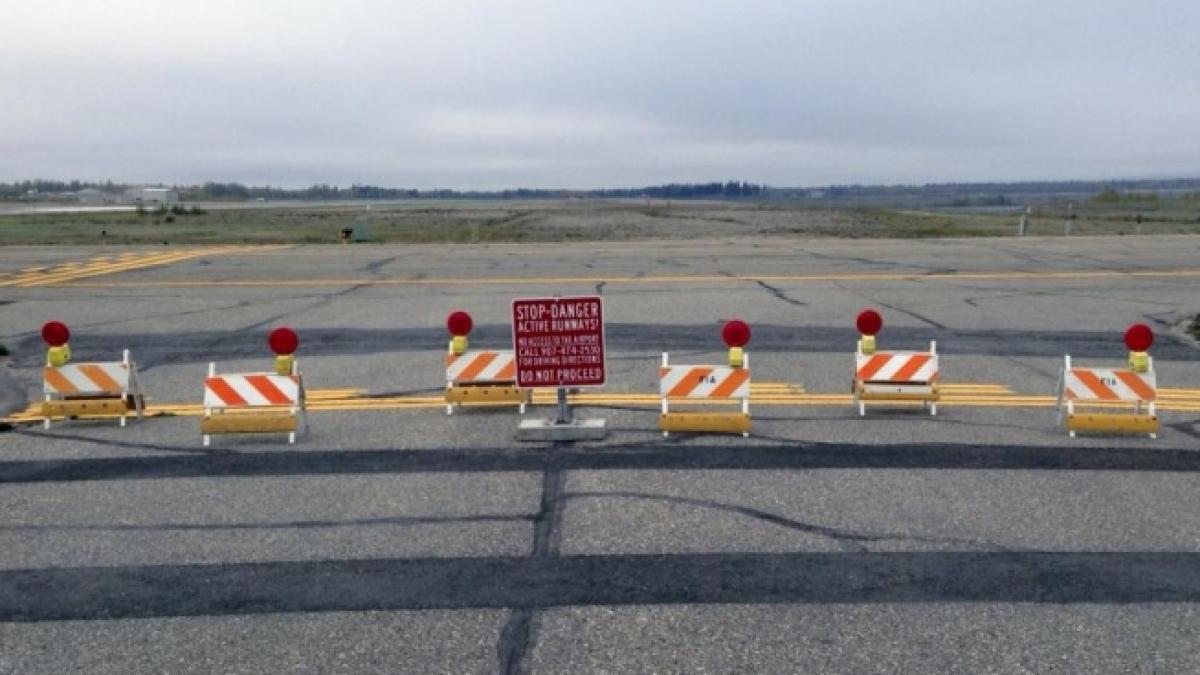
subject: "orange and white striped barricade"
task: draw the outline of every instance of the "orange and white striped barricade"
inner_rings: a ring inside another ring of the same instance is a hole
[[[518,404],[520,414],[525,414],[527,405],[531,402],[531,390],[523,390],[517,386],[516,380],[514,352],[510,350],[473,350],[459,354],[449,351],[445,358],[446,389],[445,396],[447,415],[452,414],[455,405],[474,404]]]
[[[864,353],[860,341],[855,354],[855,373],[852,387],[854,402],[861,416],[865,416],[866,402],[920,402],[923,407],[928,407],[932,416],[937,414],[937,403],[940,399],[938,355],[936,351],[936,341],[931,341],[929,352],[903,351],[876,351],[870,354]]]
[[[135,363],[131,359],[130,350],[124,350],[121,362],[66,363],[55,367],[48,360],[43,370],[43,389],[45,398],[42,407],[44,428],[50,429],[52,418],[94,417],[118,418],[121,427],[126,426],[126,419],[132,411],[140,421],[143,417],[144,399]]]
[[[211,435],[226,433],[288,433],[288,444],[295,444],[299,418],[304,418],[304,425],[307,430],[305,391],[297,363],[292,360],[290,374],[283,375],[273,372],[235,373],[217,374],[215,362],[209,364],[208,375],[204,383],[204,414],[201,420],[204,447],[210,446]]]
[[[659,375],[661,406],[660,428],[665,438],[673,431],[678,432],[740,433],[747,438],[751,429],[750,403],[751,373],[748,364],[748,354],[740,353],[742,366],[690,365],[670,365],[668,352],[663,352]],[[689,404],[740,403],[739,412],[679,411],[672,412],[669,407],[671,402]]]
[[[1159,425],[1155,407],[1157,397],[1156,376],[1151,358],[1146,356],[1144,372],[1119,368],[1088,368],[1072,366],[1070,355],[1066,355],[1061,373],[1058,401],[1060,423],[1065,414],[1067,431],[1072,439],[1079,432],[1148,434],[1151,439],[1157,438]]]

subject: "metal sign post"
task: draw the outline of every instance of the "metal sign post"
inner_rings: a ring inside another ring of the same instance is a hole
[[[555,388],[558,394],[555,419],[535,419],[522,421],[517,432],[517,440],[536,441],[570,441],[603,439],[606,433],[605,419],[576,419],[569,406],[568,388],[602,386],[606,380],[605,348],[602,300],[598,295],[577,297],[527,298],[513,300],[513,344],[517,385],[521,388]]]

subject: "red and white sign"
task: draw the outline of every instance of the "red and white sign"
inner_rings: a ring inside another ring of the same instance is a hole
[[[516,381],[520,388],[600,386],[606,382],[605,348],[602,300],[599,296],[553,298],[526,298],[513,300],[513,343],[516,360]]]

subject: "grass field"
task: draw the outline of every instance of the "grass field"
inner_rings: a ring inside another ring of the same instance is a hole
[[[1015,236],[1019,217],[1018,213],[860,208],[823,208],[773,203],[727,202],[659,202],[583,200],[505,201],[420,202],[371,205],[326,203],[280,207],[210,208],[199,214],[169,215],[156,212],[119,212],[0,215],[0,244],[96,244],[328,243],[336,241],[342,227],[367,227],[370,241],[428,243],[595,241],[735,236],[870,237],[889,238]],[[1147,205],[1088,205],[1075,209],[1072,234],[1139,234],[1200,233],[1200,204],[1191,199]],[[1065,207],[1043,207],[1035,212],[1025,234],[1032,236],[1063,235],[1068,216]]]

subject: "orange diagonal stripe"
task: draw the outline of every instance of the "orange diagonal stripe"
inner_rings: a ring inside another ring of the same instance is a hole
[[[513,379],[515,374],[515,365],[514,361],[509,361],[500,371],[497,376],[497,379],[508,380]]]
[[[118,392],[122,391],[122,386],[116,381],[100,366],[93,364],[81,364],[78,369],[90,380],[97,385],[100,390],[106,392]]]
[[[461,373],[456,379],[463,380],[471,380],[475,378],[495,360],[497,354],[493,352],[485,352],[478,355]]]
[[[272,382],[269,376],[263,375],[248,375],[245,379],[251,386],[266,398],[269,403],[273,405],[290,405],[293,401]]]
[[[858,379],[864,381],[870,380],[873,376],[887,364],[892,358],[890,354],[876,354],[858,371]]]
[[[925,365],[932,357],[927,354],[916,354],[909,357],[908,361],[897,372],[891,379],[894,381],[907,381]]]
[[[696,367],[688,370],[686,374],[682,377],[675,387],[668,392],[667,397],[686,397],[696,388],[703,383],[703,380],[711,374],[712,369],[704,367]]]
[[[1104,400],[1118,400],[1117,394],[1104,384],[1090,371],[1082,369],[1073,369],[1073,373],[1087,388],[1091,390],[1097,399]]]
[[[205,379],[205,386],[227,405],[232,406],[243,406],[247,403],[238,392],[220,377],[213,377]]]
[[[1113,372],[1118,378],[1143,401],[1152,401],[1156,400],[1156,392],[1134,372],[1121,370]]]
[[[729,376],[714,389],[710,396],[716,398],[727,398],[743,384],[749,379],[749,372],[742,368],[736,368],[731,372]]]
[[[48,366],[44,368],[44,376],[45,382],[51,386],[56,392],[63,394],[68,394],[77,393],[78,389],[66,378],[56,368]]]

